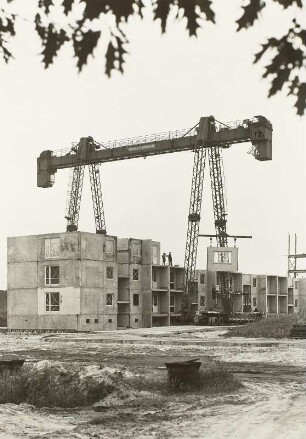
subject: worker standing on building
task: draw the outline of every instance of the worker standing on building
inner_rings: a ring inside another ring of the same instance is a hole
[[[162,260],[164,266],[166,263],[166,254],[165,251],[162,255]]]
[[[168,257],[168,262],[169,266],[172,266],[172,257],[171,252],[169,252]]]

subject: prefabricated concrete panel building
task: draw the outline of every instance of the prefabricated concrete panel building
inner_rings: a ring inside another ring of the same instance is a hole
[[[68,233],[8,238],[8,328],[13,329],[43,329],[92,330],[113,329],[117,328],[117,275],[116,250],[117,241],[115,237],[76,232]]]
[[[119,238],[112,236],[81,232],[73,232],[8,238],[8,284],[7,301],[8,329],[19,329],[95,331],[132,327],[166,326],[179,323],[182,298],[184,267],[160,264],[160,243],[149,239]],[[231,296],[230,311],[237,314],[258,310],[267,317],[280,314],[293,314],[306,309],[306,279],[291,279],[284,276],[245,274],[238,271],[238,248],[229,248],[208,247],[207,270],[196,270],[192,291],[191,304],[192,314],[198,310],[207,311],[213,307],[216,294],[220,289],[220,279],[226,270]]]

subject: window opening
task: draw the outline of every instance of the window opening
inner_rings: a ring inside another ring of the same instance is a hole
[[[205,284],[205,274],[200,274],[200,284]]]
[[[231,264],[232,260],[232,252],[225,251],[223,252],[219,251],[215,251],[214,254],[214,263]]]
[[[114,253],[114,240],[111,239],[107,239],[106,242],[106,254],[110,255],[114,255],[115,251]]]
[[[133,242],[132,245],[132,256],[136,257],[140,257],[141,255],[141,243],[139,242]]]
[[[253,278],[253,287],[256,287],[257,285],[257,279],[255,278]]]
[[[60,238],[45,238],[45,258],[54,258],[59,256],[60,250]]]
[[[113,294],[107,294],[106,297],[106,305],[110,306],[113,305]]]
[[[114,276],[113,271],[113,267],[107,267],[106,274],[107,279],[113,279],[113,274]]]
[[[175,311],[175,298],[174,294],[170,294],[170,313],[174,313]]]
[[[137,280],[135,281],[139,280],[139,270],[137,269],[133,269],[133,280]]]
[[[139,294],[133,294],[133,306],[139,306]]]
[[[205,296],[200,296],[200,306],[203,307],[205,306]]]
[[[157,281],[157,274],[156,270],[152,270],[152,281],[155,282]]]
[[[89,324],[90,323],[90,319],[88,317],[86,320],[86,324]]]
[[[256,298],[253,298],[253,306],[256,306],[257,305],[257,301]]]
[[[59,266],[46,266],[45,269],[45,284],[48,285],[58,285],[59,283]]]
[[[56,312],[60,311],[60,296],[59,292],[47,292],[45,298],[46,311]]]
[[[170,271],[170,289],[174,289],[175,287],[175,276],[173,271]]]

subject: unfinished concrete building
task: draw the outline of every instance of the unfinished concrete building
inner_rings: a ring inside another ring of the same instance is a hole
[[[164,326],[178,323],[181,309],[183,275],[184,267],[176,266],[160,265],[160,243],[152,240],[128,239],[118,239],[113,236],[80,232],[30,236],[8,238],[8,329],[31,329],[88,331],[111,330],[118,328]],[[293,279],[281,276],[245,274],[238,271],[238,249],[234,247],[223,248],[217,247],[207,247],[207,270],[197,270],[193,286],[191,302],[192,312],[202,309],[207,310],[214,306],[215,298],[220,289],[220,277],[222,272],[226,272],[232,298],[229,311],[236,314],[258,310],[267,316],[279,314],[293,314],[306,307],[306,279]]]

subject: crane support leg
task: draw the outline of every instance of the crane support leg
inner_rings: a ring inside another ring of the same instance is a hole
[[[99,164],[89,164],[89,172],[91,188],[92,197],[94,212],[96,231],[96,233],[101,234],[106,234],[106,230],[104,209],[102,195],[100,176],[100,169]]]
[[[72,232],[78,230],[78,226],[80,207],[83,185],[84,171],[85,165],[80,164],[80,165],[74,167],[70,175],[70,179],[69,184],[67,200],[66,213],[65,217],[67,220],[67,232]]]
[[[208,153],[210,173],[212,196],[214,215],[215,227],[218,247],[227,247],[228,243],[227,236],[227,218],[226,199],[225,186],[224,171],[222,155],[222,147],[213,147],[208,149]]]
[[[190,318],[191,304],[191,298],[193,283],[195,275],[199,229],[203,187],[205,165],[206,153],[206,148],[202,146],[195,151],[194,160],[192,182],[190,202],[186,245],[184,267],[183,293],[182,300],[182,313],[185,319]]]

